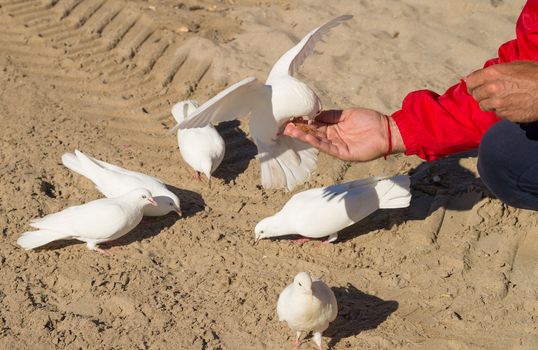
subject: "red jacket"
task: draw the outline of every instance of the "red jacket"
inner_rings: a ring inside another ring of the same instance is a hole
[[[392,116],[397,124],[406,147],[405,155],[417,155],[426,160],[434,160],[447,155],[476,148],[487,129],[500,119],[492,112],[485,112],[481,111],[478,104],[467,91],[466,84],[462,81],[447,90],[443,96],[427,90],[421,90],[410,93],[404,99],[401,110],[394,112]],[[517,22],[516,29],[516,38],[502,45],[498,51],[498,58],[492,59],[486,62],[484,67],[516,60],[538,60],[538,0],[528,0]]]

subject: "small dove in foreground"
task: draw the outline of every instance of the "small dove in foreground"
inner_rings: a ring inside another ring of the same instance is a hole
[[[62,155],[62,163],[68,168],[84,176],[93,182],[98,190],[108,198],[117,197],[129,192],[137,188],[145,188],[150,191],[158,206],[149,206],[144,209],[144,215],[149,216],[162,216],[174,211],[181,216],[181,211],[179,198],[172,192],[170,191],[162,181],[154,177],[141,173],[125,169],[88,156],[77,150],[73,153],[66,153]]]
[[[143,210],[146,205],[157,205],[148,190],[140,188],[118,197],[112,198],[104,198],[92,201],[85,204],[67,208],[59,212],[31,221],[30,226],[40,230],[34,231],[29,231],[22,234],[16,242],[23,248],[29,250],[45,245],[53,241],[71,239],[75,239],[86,242],[88,249],[104,253],[103,249],[99,248],[97,244],[117,239],[126,234],[139,224],[143,216]]]
[[[196,179],[200,179],[200,173],[204,173],[210,183],[211,174],[216,170],[224,158],[225,150],[225,143],[223,139],[212,124],[207,124],[204,127],[178,130],[177,138],[180,152],[185,162],[196,171]],[[192,100],[177,102],[173,107],[171,111],[174,118],[178,124],[189,118],[189,117],[198,107],[197,103]]]
[[[302,332],[313,332],[313,340],[318,346],[320,350],[322,350],[322,332],[328,328],[330,322],[335,321],[338,311],[337,302],[334,293],[325,283],[318,279],[311,277],[309,273],[305,272],[300,272],[295,277],[292,283],[285,288],[281,293],[278,299],[277,306],[277,313],[280,321],[286,321],[289,327],[296,332],[296,337],[293,344],[297,348],[300,344],[300,337]]]
[[[378,209],[401,208],[408,207],[411,199],[410,186],[410,180],[408,176],[396,176],[391,178],[383,177],[373,177],[325,187],[312,189],[295,194],[283,207],[279,212],[272,216],[262,220],[255,226],[255,236],[256,240],[273,237],[289,235],[299,235],[310,238],[320,238],[328,236],[327,242],[332,242],[336,240],[339,231],[361,220]]]
[[[265,84],[253,77],[249,77],[227,88],[209,100],[196,110],[191,116],[174,127],[171,131],[205,126],[212,122],[220,122],[250,115],[250,132],[257,147],[261,170],[261,182],[263,187],[276,189],[287,188],[289,191],[308,180],[317,163],[317,150],[303,142],[280,134],[286,123],[293,118],[302,117],[311,120],[321,112],[321,103],[319,98],[311,88],[293,76],[305,60],[314,50],[315,45],[329,30],[352,17],[351,15],[344,15],[335,18],[307,34],[299,43],[284,54],[275,64],[269,74]]]

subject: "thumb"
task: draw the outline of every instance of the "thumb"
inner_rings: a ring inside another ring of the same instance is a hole
[[[343,117],[342,110],[325,110],[327,111],[322,111],[315,119],[316,121],[328,124],[334,124],[338,123],[343,120]]]

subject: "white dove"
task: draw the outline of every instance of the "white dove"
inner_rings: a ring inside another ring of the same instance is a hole
[[[106,252],[97,246],[101,243],[117,239],[132,230],[142,220],[144,207],[149,204],[156,206],[157,204],[147,189],[139,188],[115,198],[104,198],[92,201],[82,205],[67,208],[57,213],[33,220],[29,225],[40,230],[24,232],[17,241],[20,246],[27,250],[36,248],[57,240],[76,239],[87,243],[88,249],[104,253]]]
[[[86,177],[94,183],[97,189],[108,198],[120,196],[137,188],[145,188],[149,190],[158,205],[144,208],[144,215],[149,216],[162,216],[174,211],[181,216],[180,202],[178,197],[166,187],[165,183],[154,177],[125,169],[88,156],[77,150],[73,153],[66,153],[62,155],[62,163],[68,168]]]
[[[265,84],[253,77],[249,77],[227,88],[209,100],[200,107],[186,120],[175,126],[171,131],[205,126],[212,122],[220,122],[250,115],[250,132],[258,148],[258,155],[261,167],[261,183],[264,188],[286,188],[290,191],[307,180],[316,166],[317,158],[317,150],[298,140],[279,134],[288,120],[297,117],[302,117],[312,120],[321,110],[321,102],[313,90],[304,83],[293,77],[304,60],[313,52],[315,44],[332,28],[351,18],[351,15],[343,15],[332,20],[310,32],[295,46],[280,57],[270,72]]]
[[[327,242],[332,242],[336,240],[339,231],[361,220],[378,209],[399,208],[409,207],[411,196],[409,189],[410,181],[409,176],[396,176],[391,178],[383,177],[373,177],[325,187],[312,189],[295,194],[283,207],[279,212],[272,216],[262,220],[255,226],[255,236],[256,240],[273,237],[289,235],[299,235],[310,238],[319,238],[328,236]]]
[[[210,183],[211,174],[216,170],[224,158],[225,150],[225,142],[212,124],[208,124],[203,127],[181,130],[179,130],[177,135],[180,152],[185,162],[195,170],[197,179],[200,179],[200,173],[205,174]],[[192,100],[177,102],[171,110],[173,116],[177,123],[180,123],[187,119],[198,106],[196,102]]]
[[[338,311],[337,302],[333,291],[324,283],[318,279],[312,278],[308,272],[300,272],[295,276],[294,281],[283,290],[278,298],[277,307],[277,313],[280,321],[286,321],[289,327],[296,332],[296,337],[293,344],[297,348],[300,344],[300,337],[302,332],[313,332],[313,340],[318,346],[320,350],[322,350],[322,332],[328,328],[330,322],[335,321]]]

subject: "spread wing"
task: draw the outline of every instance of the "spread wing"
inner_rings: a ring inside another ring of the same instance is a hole
[[[174,132],[180,129],[184,129],[202,127],[212,122],[218,122],[232,120],[250,114],[261,106],[267,105],[267,101],[271,102],[271,87],[262,83],[254,77],[249,77],[239,82],[232,85],[209,100],[193,112],[188,119],[178,124],[169,131]]]
[[[275,64],[269,74],[267,81],[268,83],[279,76],[288,75],[294,75],[305,60],[314,50],[315,45],[322,37],[325,34],[331,29],[337,26],[342,22],[351,19],[353,15],[343,15],[333,19],[321,26],[308,33],[299,43],[285,53]]]

